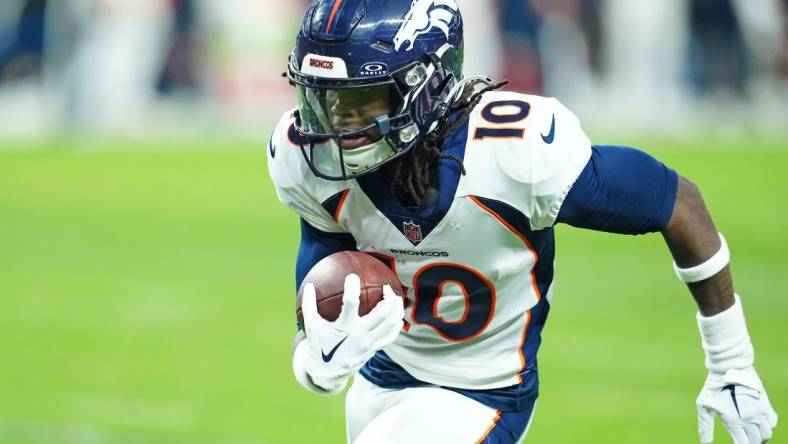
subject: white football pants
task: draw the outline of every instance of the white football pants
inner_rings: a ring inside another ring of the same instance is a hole
[[[381,388],[357,374],[346,398],[346,420],[347,440],[348,444],[392,444],[397,443],[420,444],[464,444],[487,443],[514,444],[521,442],[527,432],[533,412],[533,408],[527,412],[513,413],[503,413],[458,393],[438,387],[417,387],[394,390]],[[510,420],[503,420],[508,414]]]

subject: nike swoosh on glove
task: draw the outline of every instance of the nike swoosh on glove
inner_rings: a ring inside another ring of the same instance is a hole
[[[777,425],[778,417],[771,405],[761,382],[753,367],[741,370],[731,370],[723,374],[711,372],[697,400],[700,439],[703,444],[713,443],[714,422],[715,414],[719,414],[725,427],[732,436],[734,444],[761,444],[772,438],[773,430]]]
[[[761,444],[772,437],[773,429],[777,425],[778,417],[771,405],[763,385],[753,366],[754,360],[754,350],[747,329],[740,297],[736,294],[734,305],[721,313],[707,318],[698,313],[697,319],[702,339],[702,344],[706,357],[705,365],[710,372],[696,401],[698,413],[700,441],[704,444],[713,442],[714,421],[715,414],[719,414],[726,428],[736,444]]]
[[[342,310],[335,322],[326,321],[318,313],[314,286],[310,283],[305,284],[302,303],[305,331],[310,353],[304,368],[314,383],[330,392],[338,391],[355,372],[359,370],[375,353],[395,340],[403,327],[404,307],[402,298],[396,295],[389,285],[383,287],[383,299],[367,315],[358,316],[359,300],[361,292],[361,282],[358,275],[350,274],[345,279]]]

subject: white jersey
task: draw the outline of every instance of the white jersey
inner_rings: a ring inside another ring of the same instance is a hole
[[[408,211],[397,204],[370,180],[328,181],[314,177],[292,138],[292,114],[286,114],[273,134],[268,166],[279,198],[315,228],[328,233],[351,233],[359,251],[372,253],[388,262],[406,288],[406,327],[395,342],[384,349],[386,355],[414,378],[430,384],[463,389],[495,389],[520,384],[531,360],[535,360],[553,278],[553,226],[565,197],[591,157],[591,145],[575,116],[555,99],[507,92],[489,92],[471,114],[467,124],[450,137],[443,150],[462,157],[467,174],[460,177],[458,165],[442,159],[439,207],[443,204],[445,212],[438,215]]]

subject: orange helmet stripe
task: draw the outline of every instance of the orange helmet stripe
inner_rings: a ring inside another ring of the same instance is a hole
[[[330,32],[330,30],[332,26],[337,12],[344,0],[336,0],[330,14],[329,19],[327,23],[326,29],[326,33]]]

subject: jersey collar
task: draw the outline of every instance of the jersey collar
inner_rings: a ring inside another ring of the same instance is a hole
[[[393,194],[380,173],[375,173],[356,179],[363,191],[381,213],[385,215],[394,226],[405,235],[405,225],[417,224],[420,228],[422,240],[423,239],[440,224],[450,209],[456,195],[461,176],[460,166],[452,160],[441,159],[439,165],[439,196],[434,205],[423,208],[415,209],[404,206]],[[451,134],[445,141],[441,151],[445,154],[464,160],[469,123],[468,121]],[[416,241],[407,236],[414,245],[418,245],[421,240]]]

